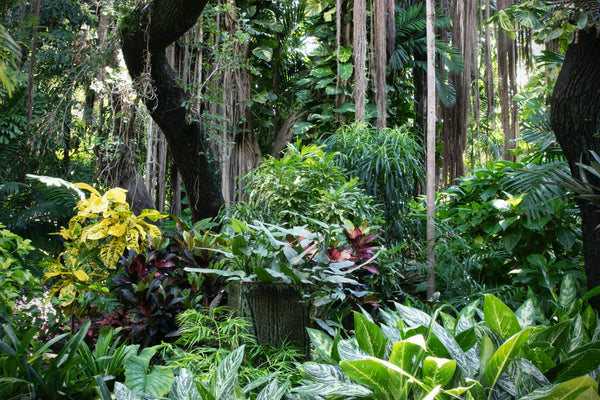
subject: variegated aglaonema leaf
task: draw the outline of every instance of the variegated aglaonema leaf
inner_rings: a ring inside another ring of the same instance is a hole
[[[438,386],[443,387],[450,382],[456,370],[456,363],[454,360],[432,357],[426,357],[423,363],[423,374],[422,378],[423,382],[433,387]]]

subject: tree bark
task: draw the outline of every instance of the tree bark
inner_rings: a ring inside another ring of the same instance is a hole
[[[190,119],[184,104],[189,96],[177,82],[173,71],[168,62],[165,48],[179,38],[194,25],[205,7],[207,0],[155,0],[150,3],[139,5],[124,19],[120,27],[123,55],[130,74],[136,86],[136,90],[145,103],[154,120],[161,129],[169,145],[173,159],[180,171],[194,221],[217,216],[223,203],[216,163],[213,159],[210,147],[199,123]]]
[[[551,119],[552,127],[567,159],[573,176],[580,179],[578,163],[589,164],[591,160],[590,150],[600,154],[600,90],[600,39],[596,32],[576,31],[574,40],[568,47],[562,68],[557,79],[551,100]],[[600,210],[587,200],[577,199],[581,213],[582,223],[583,254],[588,288],[592,289],[600,284],[600,214]],[[591,184],[600,187],[600,179],[590,174],[585,175]],[[590,299],[591,305],[600,312],[600,295]]]
[[[465,151],[467,134],[471,109],[471,92],[474,72],[477,67],[477,61],[474,55],[473,49],[476,45],[476,26],[477,14],[474,0],[467,0],[454,2],[453,16],[452,45],[463,54],[464,64],[464,70],[458,74],[450,73],[450,78],[456,89],[456,101],[452,108],[443,108],[443,129],[442,133],[443,143],[443,184],[452,185],[455,179],[464,175],[464,168],[463,155]]]
[[[376,127],[382,129],[386,127],[387,107],[387,89],[386,80],[387,58],[387,12],[388,0],[374,0],[374,9],[375,19],[374,23],[375,61],[375,75],[374,79],[375,91],[375,97],[378,114],[376,122]]]
[[[353,53],[355,65],[354,72],[354,76],[355,86],[354,90],[355,112],[355,118],[356,122],[365,122],[367,77],[366,76],[366,47],[367,39],[366,26],[367,22],[366,9],[366,4],[365,0],[354,0],[353,21]]]

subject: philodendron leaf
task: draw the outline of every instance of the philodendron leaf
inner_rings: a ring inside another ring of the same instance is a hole
[[[456,363],[454,360],[432,357],[426,357],[423,363],[423,382],[431,386],[437,386],[444,387],[452,378],[456,370]]]
[[[158,398],[164,396],[169,392],[174,376],[171,369],[163,366],[155,366],[149,374],[148,372],[150,360],[157,351],[157,347],[150,347],[142,350],[139,355],[130,357],[125,364],[126,386],[136,394],[145,395]]]
[[[385,354],[385,349],[387,341],[380,328],[374,323],[370,321],[363,315],[355,311],[354,316],[355,335],[360,348],[371,356],[378,358],[384,358]]]
[[[498,348],[488,363],[484,372],[483,381],[490,391],[493,389],[501,375],[506,369],[511,361],[515,359],[519,354],[521,349],[529,338],[532,328],[530,327],[513,336]]]
[[[598,392],[598,387],[596,381],[589,376],[585,375],[562,383],[561,384],[540,388],[521,398],[520,400],[596,400],[600,399]]]
[[[483,308],[485,321],[488,327],[501,335],[504,340],[505,340],[514,335],[521,330],[518,319],[508,306],[507,306],[500,300],[494,296],[486,293],[484,300],[484,304]]]
[[[345,374],[352,379],[360,384],[372,389],[376,393],[384,396],[385,399],[391,399],[393,398],[389,392],[389,375],[384,365],[373,359],[364,359],[366,360],[343,361],[340,363],[340,367]]]

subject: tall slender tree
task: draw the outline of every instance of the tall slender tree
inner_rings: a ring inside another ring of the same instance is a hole
[[[374,41],[375,63],[374,67],[375,71],[374,77],[375,97],[375,101],[378,113],[376,123],[377,128],[382,129],[386,127],[387,109],[387,86],[386,82],[387,60],[387,30],[388,21],[387,17],[388,11],[388,0],[374,0]]]
[[[367,88],[366,65],[367,41],[367,34],[366,29],[367,23],[366,0],[354,0],[353,19],[353,51],[355,67],[354,68],[354,76],[355,86],[354,90],[355,112],[355,121],[364,123],[366,111],[366,94]]]
[[[427,246],[427,264],[428,268],[427,291],[427,297],[431,298],[435,291],[435,283],[436,279],[435,272],[435,204],[436,179],[435,150],[436,130],[435,132],[436,120],[435,61],[435,8],[433,0],[427,0],[426,6],[427,14],[427,96],[427,129],[426,140],[427,158],[426,162],[427,176],[426,186],[427,214],[426,232]]]

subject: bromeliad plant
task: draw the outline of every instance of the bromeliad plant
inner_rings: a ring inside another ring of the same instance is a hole
[[[367,315],[354,313],[354,337],[342,340],[339,334],[334,339],[319,330],[308,330],[320,360],[303,364],[303,370],[307,379],[304,384],[292,390],[302,398],[334,398],[338,396],[354,396],[358,398],[394,400],[422,398],[514,399],[600,399],[595,371],[600,365],[600,324],[596,313],[590,308],[571,317],[565,316],[553,325],[535,325],[535,313],[532,298],[514,313],[496,297],[487,294],[480,309],[478,300],[461,310],[456,319],[438,309],[432,317],[417,309],[397,304],[394,310],[381,310],[382,323],[378,325]]]

